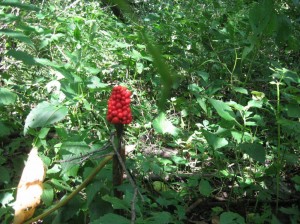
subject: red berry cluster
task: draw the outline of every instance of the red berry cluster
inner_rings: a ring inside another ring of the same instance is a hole
[[[115,86],[112,91],[112,93],[109,99],[108,103],[108,107],[107,120],[112,123],[115,124],[129,124],[132,120],[132,116],[130,106],[131,99],[130,101],[131,92],[125,87],[121,86]]]

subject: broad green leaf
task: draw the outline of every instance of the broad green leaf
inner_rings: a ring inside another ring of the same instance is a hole
[[[263,103],[261,100],[250,100],[247,104],[247,105],[250,109],[251,107],[260,108],[262,107]]]
[[[211,99],[209,99],[209,101],[216,110],[220,117],[221,117],[226,120],[231,121],[235,121],[235,116],[230,106],[227,104],[219,100]]]
[[[46,183],[44,183],[43,186],[43,192],[41,197],[43,202],[44,202],[47,207],[48,207],[53,204],[52,203],[54,198],[54,191],[52,186]]]
[[[17,94],[16,94],[10,90],[5,88],[0,88],[0,106],[3,105],[10,105],[14,104],[17,98]]]
[[[55,62],[53,62],[47,59],[43,58],[34,58],[34,61],[38,64],[45,66],[49,66],[53,68],[58,68],[63,67]]]
[[[10,50],[7,52],[7,56],[8,55],[16,59],[16,60],[20,60],[21,61],[25,64],[30,66],[37,65],[37,63],[32,55],[31,55],[27,53],[22,51]]]
[[[10,180],[10,173],[8,169],[6,167],[0,166],[0,183],[3,184],[8,184]]]
[[[78,142],[77,141],[73,142],[71,141],[67,141],[69,142],[63,142],[61,146],[61,149],[70,152],[75,155],[80,155],[81,153],[85,153],[89,152],[90,148],[90,146],[86,143],[82,141]]]
[[[66,190],[72,192],[72,191],[71,187],[64,182],[64,181],[52,178],[51,177],[50,182],[54,185],[60,190]]]
[[[197,74],[199,76],[206,82],[208,82],[209,78],[210,74],[209,76],[209,73],[202,71],[198,71]]]
[[[42,128],[39,133],[38,137],[41,139],[47,138],[46,137],[47,135],[50,130],[50,128]]]
[[[251,53],[254,48],[254,45],[252,44],[251,43],[250,47],[245,47],[242,53],[242,60],[244,60],[247,56],[250,52]]]
[[[54,123],[62,120],[67,115],[68,111],[66,107],[59,104],[54,104],[47,102],[43,102],[38,104],[35,108],[31,110],[25,121],[24,132],[24,134],[26,134],[29,128],[45,127]]]
[[[80,41],[81,37],[81,32],[78,26],[76,26],[73,33],[74,37],[77,41]]]
[[[101,71],[101,69],[93,67],[84,67],[85,70],[89,73],[93,75],[96,75],[100,73]]]
[[[2,122],[0,120],[0,138],[6,136],[8,136],[11,132],[11,131],[10,127],[9,127]]]
[[[201,194],[207,197],[210,196],[211,192],[212,194],[213,189],[210,184],[209,181],[202,179],[201,180],[199,186],[199,190]]]
[[[299,175],[296,175],[290,179],[293,180],[296,184],[300,185],[300,176]]]
[[[256,161],[261,162],[259,163],[264,163],[266,158],[266,154],[265,150],[263,146],[257,143],[243,143],[238,146],[238,147],[240,150],[247,154],[253,159]]]
[[[37,11],[41,10],[39,8],[32,4],[21,3],[21,2],[14,0],[8,0],[0,2],[0,5],[5,6],[17,7],[21,9],[33,11]]]
[[[265,96],[266,95],[262,92],[256,91],[251,91],[252,97],[254,100],[262,100]]]
[[[100,188],[99,186],[101,186],[102,182],[100,181],[95,181],[97,182],[93,182],[86,187],[87,202],[87,206],[89,206],[98,192],[99,192]]]
[[[87,87],[91,89],[98,89],[96,88],[102,89],[110,85],[103,83],[102,83],[100,79],[98,77],[94,76],[92,76],[89,81],[89,84],[87,84]]]
[[[7,192],[5,193],[1,192],[0,195],[0,201],[1,207],[5,207],[11,202],[15,199],[12,192]]]
[[[205,130],[202,130],[202,132],[209,145],[215,149],[221,148],[229,144],[228,143],[228,142],[225,138],[221,138],[219,137],[215,134],[209,132]]]
[[[146,223],[150,224],[166,224],[171,223],[172,217],[172,215],[168,212],[152,212],[152,217],[149,219],[152,221]]]
[[[0,35],[5,35],[9,37],[14,38],[22,42],[23,42],[33,48],[34,48],[34,44],[29,37],[28,37],[23,33],[19,31],[17,31],[6,29],[0,29]]]
[[[247,89],[240,87],[235,87],[232,89],[236,92],[237,92],[247,95],[248,93]]]
[[[110,195],[106,195],[101,198],[106,201],[111,203],[113,208],[116,209],[122,209],[128,211],[130,210],[130,205],[124,200],[122,200],[118,198],[109,196]]]
[[[114,223],[121,224],[129,224],[131,223],[130,220],[129,220],[122,216],[115,214],[111,213],[107,213],[109,214],[106,214],[100,218],[91,222],[91,224],[110,224]]]
[[[223,212],[220,217],[220,224],[244,224],[245,222],[244,218],[240,215],[238,213],[230,212]]]
[[[140,74],[143,72],[144,68],[144,67],[143,63],[138,62],[137,64],[136,62],[136,71],[139,75]]]
[[[273,12],[274,14],[273,0],[263,0],[265,1],[260,1],[260,3],[255,4],[251,10],[250,8],[249,17],[250,23],[252,30],[255,34],[259,34],[263,32],[267,27],[267,26],[270,21],[272,14]]]
[[[166,114],[162,112],[158,115],[159,116],[155,118],[153,122],[153,126],[156,132],[163,134],[170,134],[174,136],[177,136],[179,132],[179,129],[174,126],[171,122],[172,121],[167,120],[166,115]]]
[[[298,118],[300,117],[300,105],[298,104],[290,104],[286,105],[286,110],[289,117]]]

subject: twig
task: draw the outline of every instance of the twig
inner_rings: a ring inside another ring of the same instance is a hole
[[[101,162],[84,181],[84,182],[79,185],[72,193],[63,199],[59,202],[53,207],[49,209],[40,215],[37,216],[24,223],[25,224],[29,224],[35,221],[42,219],[61,207],[65,205],[67,203],[77,194],[90,183],[93,179],[102,169],[113,157],[113,155],[111,155],[106,157],[101,161]]]
[[[74,6],[81,1],[79,0],[78,0],[74,2],[67,7],[64,9],[66,10],[64,10],[60,13],[57,14],[57,16],[62,15],[60,14],[65,14],[66,11]]]
[[[86,160],[90,157],[97,153],[98,153],[105,150],[111,146],[111,142],[108,142],[100,149],[95,150],[80,156],[73,157],[69,159],[61,160],[57,160],[53,162],[62,163],[69,162],[80,159],[80,163],[84,162]],[[96,158],[104,157],[106,155],[100,155],[102,156]]]
[[[131,203],[131,224],[134,224],[135,222],[136,216],[135,207],[135,203],[138,192],[138,188],[136,188],[134,189],[134,193]]]

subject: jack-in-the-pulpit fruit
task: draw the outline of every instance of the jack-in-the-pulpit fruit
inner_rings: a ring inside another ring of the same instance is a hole
[[[110,122],[114,124],[127,124],[131,123],[132,119],[132,116],[130,106],[131,98],[130,100],[131,93],[126,87],[120,86],[115,86],[112,91],[111,95],[108,102],[108,106],[107,119]]]

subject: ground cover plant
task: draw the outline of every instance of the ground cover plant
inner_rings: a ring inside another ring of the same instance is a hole
[[[236,1],[198,0],[184,1],[173,0],[87,1],[31,1],[5,0],[0,2],[0,215],[1,223],[13,223],[17,195],[23,170],[31,150],[36,148],[45,168],[42,193],[35,209],[27,206],[22,212],[33,213],[24,223],[40,222],[47,223],[285,223],[299,223],[300,179],[299,161],[300,137],[300,65],[300,1],[263,0],[257,1],[240,0]],[[121,172],[115,177],[115,163]]]

